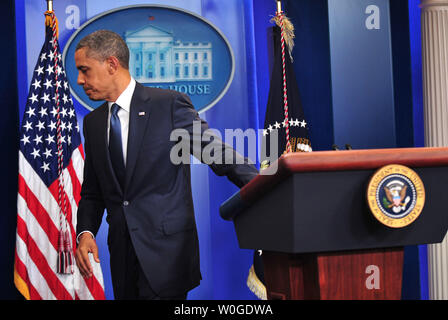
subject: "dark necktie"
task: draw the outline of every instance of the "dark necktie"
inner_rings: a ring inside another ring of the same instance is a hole
[[[122,146],[121,127],[120,120],[118,116],[118,112],[121,107],[114,103],[111,108],[110,126],[109,141],[109,150],[112,164],[119,182],[122,187],[124,186],[125,176],[125,168],[123,154]]]

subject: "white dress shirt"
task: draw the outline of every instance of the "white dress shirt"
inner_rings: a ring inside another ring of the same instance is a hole
[[[127,147],[129,127],[130,107],[133,94],[135,89],[136,83],[135,79],[131,77],[131,81],[126,88],[120,95],[115,102],[108,102],[108,108],[107,135],[108,142],[109,144],[110,127],[111,107],[114,103],[119,104],[120,108],[117,114],[120,120],[122,145],[124,164],[126,167]],[[79,233],[75,242],[79,243],[79,238],[83,233],[87,232],[91,234],[94,239],[95,237],[91,231],[86,230]]]

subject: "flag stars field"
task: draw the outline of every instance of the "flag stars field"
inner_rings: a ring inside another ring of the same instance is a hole
[[[48,54],[42,53],[34,72],[34,76],[30,88],[30,92],[25,113],[26,116],[22,125],[23,134],[20,140],[22,146],[25,147],[33,160],[39,160],[41,154],[45,154],[46,158],[57,154],[56,136],[50,133],[57,130],[57,120],[58,110],[55,106],[59,99],[60,109],[59,111],[61,131],[68,133],[61,136],[61,142],[66,146],[71,146],[73,139],[71,135],[79,133],[79,126],[76,120],[76,116],[69,90],[68,83],[64,77],[66,73],[60,65],[56,67],[57,75],[63,75],[58,81],[54,79],[54,67],[48,63],[53,62],[55,56],[52,51]],[[42,162],[37,165],[42,169],[45,174],[49,169],[49,163],[44,166]],[[55,93],[55,89],[61,90],[57,97]],[[46,135],[38,134],[45,131]],[[43,149],[39,150],[41,144]],[[73,128],[78,129],[73,132]],[[57,55],[60,59],[61,55]]]

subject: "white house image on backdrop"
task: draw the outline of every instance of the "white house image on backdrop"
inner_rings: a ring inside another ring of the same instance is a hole
[[[124,38],[130,50],[130,61],[129,68],[131,73],[136,80],[143,83],[172,83],[178,81],[205,81],[212,80],[212,44],[209,42],[186,42],[174,39],[173,33],[152,25],[148,25],[137,30],[126,32]]]

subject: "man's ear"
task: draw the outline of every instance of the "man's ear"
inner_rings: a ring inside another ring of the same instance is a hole
[[[106,61],[109,73],[112,74],[113,74],[117,71],[120,66],[120,63],[118,59],[114,56],[111,56],[107,58]]]

